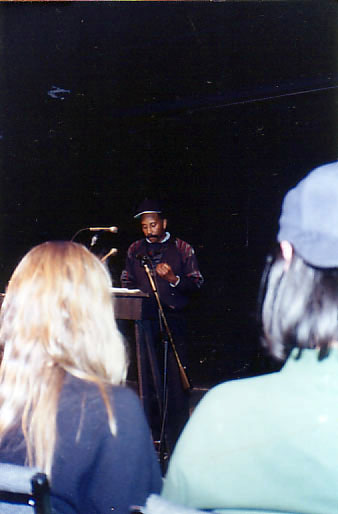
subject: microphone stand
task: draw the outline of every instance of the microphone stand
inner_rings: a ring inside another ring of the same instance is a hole
[[[160,434],[159,441],[159,456],[163,471],[165,471],[165,458],[166,454],[164,450],[169,449],[166,439],[166,422],[167,418],[168,396],[168,338],[165,333],[163,329],[163,321],[159,311],[159,324],[161,340],[163,345],[163,379],[162,402],[162,414]],[[151,274],[150,269],[149,272]]]
[[[85,231],[89,230],[89,227],[85,228],[83,228],[78,230],[72,237],[70,241],[73,242],[77,236],[78,235],[82,232]]]
[[[162,416],[161,424],[161,428],[159,446],[159,456],[163,471],[165,468],[165,445],[161,444],[166,440],[166,431],[165,429],[166,423],[168,394],[167,381],[168,376],[167,372],[168,350],[168,339],[176,359],[180,374],[182,385],[184,390],[190,389],[191,387],[189,380],[180,359],[165,315],[163,309],[159,296],[156,284],[153,276],[147,262],[147,257],[143,256],[140,261],[140,263],[144,268],[147,275],[158,306],[159,320],[161,338],[164,345],[163,374]],[[163,326],[165,327],[165,331],[163,330]]]
[[[155,282],[152,275],[149,267],[145,259],[142,259],[141,264],[144,268],[146,272],[153,292],[157,302],[159,311],[160,319],[162,320],[167,334],[174,354],[178,365],[181,379],[183,388],[187,390],[191,388],[191,385],[188,378],[177,352],[171,332],[167,322],[159,296]]]

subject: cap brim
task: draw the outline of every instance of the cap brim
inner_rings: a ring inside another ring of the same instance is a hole
[[[314,233],[308,234],[300,233],[296,234],[294,233],[284,234],[284,231],[280,231],[278,237],[278,241],[287,240],[291,243],[297,253],[305,262],[314,267],[323,268],[338,268],[338,242],[337,238],[331,238],[326,235],[324,236],[320,233]]]
[[[134,216],[135,219],[140,217],[144,214],[148,214],[155,213],[159,214],[163,211],[155,210],[147,210],[143,211],[135,215]]]

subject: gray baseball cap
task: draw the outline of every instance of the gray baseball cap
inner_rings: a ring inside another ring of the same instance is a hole
[[[279,230],[277,238],[279,242],[286,240],[290,242],[297,253],[309,264],[316,267],[327,268],[338,267],[338,162],[334,162],[317,167],[313,170],[293,188],[287,193],[283,201],[281,215],[279,221]]]

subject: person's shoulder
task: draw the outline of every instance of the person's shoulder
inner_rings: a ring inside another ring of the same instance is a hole
[[[194,249],[191,244],[177,237],[175,237],[174,236],[173,241],[177,249],[183,253],[189,256],[194,254],[195,253]]]
[[[145,238],[134,241],[135,242],[131,243],[128,249],[128,255],[133,255],[137,253],[141,247],[145,245]]]
[[[266,383],[274,382],[280,375],[278,371],[269,373],[253,376],[232,379],[228,381],[223,382],[217,385],[209,391],[212,392],[216,395],[221,395],[228,392],[228,391],[243,390],[255,388],[264,388]]]
[[[66,398],[77,397],[81,395],[85,398],[87,403],[97,401],[97,399],[102,400],[102,395],[99,386],[94,382],[78,378],[72,375],[67,373],[64,383],[63,390],[63,394]],[[129,388],[123,385],[108,385],[110,384],[104,386],[107,394],[114,402],[119,401],[123,402],[127,400],[131,402],[137,402],[138,398],[136,394]]]
[[[226,403],[230,403],[235,404],[241,401],[247,400],[251,402],[250,397],[255,397],[258,395],[262,395],[269,394],[274,383],[279,383],[280,372],[275,372],[273,373],[251,377],[236,379],[223,382],[211,388],[202,398],[199,405],[204,410],[215,409],[217,410]]]
[[[61,397],[60,410],[64,412],[74,411],[75,413],[83,408],[86,413],[91,413],[95,412],[95,416],[99,419],[106,416],[106,408],[103,396],[98,385],[95,383],[80,379],[70,375],[67,379],[63,389]],[[143,418],[143,413],[141,403],[135,392],[128,387],[123,385],[119,386],[109,384],[104,386],[108,398],[113,408],[114,413],[120,418],[134,419],[138,420]]]
[[[130,387],[126,386],[112,386],[111,392],[113,400],[113,404],[115,408],[121,411],[129,412],[133,411],[137,417],[140,413],[143,417],[143,410],[139,396]]]
[[[140,401],[138,396],[137,395],[131,388],[127,386],[122,385],[120,386],[111,386],[111,392],[114,398],[114,402],[117,403],[121,402],[123,405],[127,403],[131,404],[140,405]]]
[[[116,417],[119,430],[121,435],[122,431],[127,438],[129,435],[135,437],[148,437],[149,429],[141,402],[138,396],[133,390],[126,386],[117,387],[115,386],[112,390],[112,402],[114,413]]]

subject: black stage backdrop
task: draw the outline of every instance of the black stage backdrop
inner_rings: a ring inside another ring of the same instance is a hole
[[[266,372],[274,366],[260,353],[254,316],[258,284],[265,256],[274,242],[281,200],[286,190],[314,166],[337,159],[338,9],[337,1],[290,1],[184,2],[95,2],[1,3],[0,8],[1,51],[0,116],[1,176],[0,209],[0,277],[2,291],[18,260],[34,245],[49,239],[70,239],[79,228],[98,225],[119,225],[119,235],[103,234],[93,249],[99,254],[117,246],[119,254],[108,262],[117,285],[128,244],[139,236],[139,228],[132,218],[135,206],[145,195],[158,195],[168,206],[170,231],[194,245],[205,277],[205,287],[199,298],[194,300],[188,313],[191,356],[191,374],[194,385],[209,386],[222,380]],[[88,245],[91,235],[84,233],[76,239]]]

